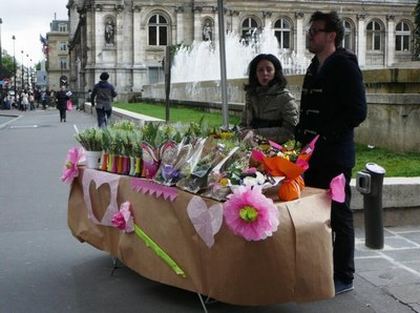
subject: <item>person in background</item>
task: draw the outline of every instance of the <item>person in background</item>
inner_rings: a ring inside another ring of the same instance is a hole
[[[68,91],[66,91],[66,86],[64,85],[62,85],[57,93],[55,93],[56,102],[56,106],[59,111],[60,115],[60,122],[66,122],[67,100],[71,99],[70,98],[68,95]]]
[[[249,133],[260,135],[268,139],[276,142],[280,144],[286,141],[294,138],[294,129],[298,121],[298,107],[292,95],[286,88],[287,82],[283,74],[281,63],[274,55],[268,54],[260,54],[253,59],[249,66],[249,78],[248,83],[245,87],[246,95],[246,101],[239,126],[243,128],[242,132],[247,133],[246,137],[249,137]]]
[[[324,13],[317,11],[310,18],[310,27],[308,31],[309,51],[315,54],[304,79],[301,98],[300,121],[296,129],[296,138],[304,145],[310,142],[315,136],[320,135],[309,163],[309,168],[304,175],[305,185],[313,187],[328,189],[332,179],[340,174],[344,174],[346,182],[345,187],[345,203],[332,202],[331,211],[331,224],[333,235],[334,282],[336,295],[353,289],[354,267],[354,235],[353,216],[350,207],[350,184],[352,169],[355,164],[354,130],[366,117],[366,100],[363,80],[356,56],[351,52],[339,47],[342,43],[344,32],[343,23],[336,12]]]
[[[94,87],[91,96],[91,101],[92,107],[96,106],[97,119],[98,123],[98,127],[107,127],[107,122],[110,118],[112,113],[112,104],[113,98],[117,96],[117,94],[114,89],[113,85],[108,82],[109,75],[106,71],[100,74],[100,81]]]

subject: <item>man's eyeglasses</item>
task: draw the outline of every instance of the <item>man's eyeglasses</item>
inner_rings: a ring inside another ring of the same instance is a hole
[[[307,31],[310,36],[315,36],[317,33],[322,32],[327,32],[327,30],[325,29],[309,28],[308,31]]]

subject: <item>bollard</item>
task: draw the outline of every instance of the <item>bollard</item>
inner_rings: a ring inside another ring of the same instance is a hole
[[[385,173],[385,169],[382,167],[374,163],[367,163],[364,170],[357,173],[356,180],[356,189],[363,194],[364,213],[365,235],[365,245],[370,248],[375,249],[382,249],[384,245],[383,213],[382,202],[382,193],[383,181]]]

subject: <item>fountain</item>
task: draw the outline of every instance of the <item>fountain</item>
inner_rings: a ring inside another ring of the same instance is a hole
[[[254,32],[248,42],[240,38],[239,35],[233,32],[228,32],[225,37],[226,47],[227,79],[235,79],[247,77],[247,68],[249,63],[257,54],[264,53],[270,53],[277,56],[282,63],[283,69],[285,75],[296,74],[301,74],[305,72],[310,60],[303,56],[297,56],[295,52],[286,51],[279,48],[278,42],[271,29],[265,29],[258,33]],[[191,46],[181,46],[177,51],[174,57],[171,71],[172,83],[185,82],[194,82],[212,80],[220,80],[220,61],[218,42],[203,41],[201,42],[193,42]]]

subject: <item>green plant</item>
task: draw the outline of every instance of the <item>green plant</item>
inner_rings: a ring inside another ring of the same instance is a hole
[[[80,143],[85,150],[90,151],[101,151],[103,150],[103,146],[102,137],[103,139],[102,129],[94,128],[89,128],[80,132],[75,135],[75,139]]]

